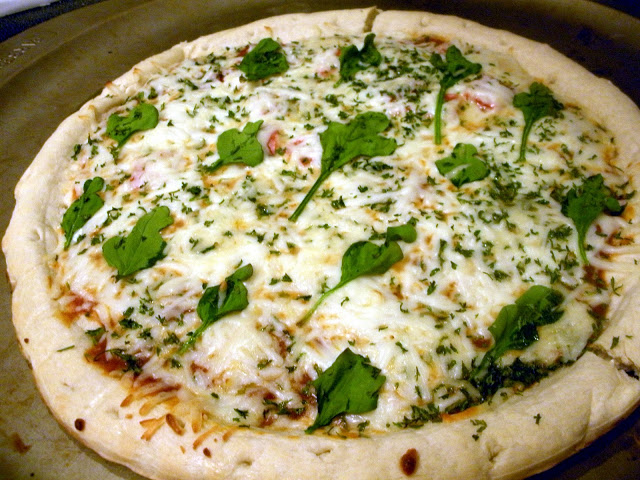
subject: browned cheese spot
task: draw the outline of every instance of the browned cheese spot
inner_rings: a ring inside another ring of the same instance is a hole
[[[205,447],[203,450],[203,454],[207,457],[209,458],[211,457],[211,453],[209,449]]]
[[[79,295],[74,292],[67,292],[67,301],[64,307],[57,312],[59,319],[60,317],[66,326],[70,326],[82,315],[89,317],[94,313],[94,307],[98,304],[92,299]]]
[[[583,267],[584,273],[583,280],[586,282],[599,288],[605,289],[608,288],[608,285],[605,278],[604,270],[595,267],[591,265],[587,265]]]
[[[443,422],[447,423],[470,419],[475,416],[480,412],[480,408],[476,405],[459,412],[453,414],[443,413],[442,418]]]
[[[473,336],[472,335],[471,340],[474,346],[479,349],[484,350],[488,349],[491,345],[492,344],[492,340],[488,338],[479,336]]]
[[[236,429],[234,428],[232,428],[228,430],[223,434],[222,438],[224,442],[227,442],[231,436],[235,433]]]
[[[634,240],[632,236],[622,236],[619,230],[611,234],[607,237],[606,244],[613,246],[624,246],[633,244]]]
[[[621,217],[628,221],[631,221],[634,217],[635,219],[636,212],[636,208],[633,204],[629,203],[627,203]]]
[[[139,422],[142,427],[146,429],[140,438],[146,441],[150,441],[153,436],[157,431],[166,421],[164,416],[156,418],[150,418],[143,420]]]
[[[105,372],[109,373],[116,370],[125,370],[127,366],[125,361],[120,357],[113,355],[106,356],[107,351],[106,347],[108,342],[103,338],[100,342],[87,349],[85,356],[89,361],[103,368]]]
[[[418,466],[419,459],[419,455],[416,449],[411,448],[401,457],[400,461],[400,465],[401,469],[405,475],[409,476],[413,475],[416,471]]]
[[[169,412],[165,417],[166,422],[169,426],[175,433],[179,435],[183,435],[185,430],[184,429],[184,424],[181,420]]]
[[[600,318],[604,318],[606,317],[609,306],[607,303],[601,303],[592,307],[591,312],[593,314],[597,317]]]
[[[214,427],[206,431],[198,437],[196,439],[193,444],[193,449],[195,450],[212,434],[217,431],[217,427]],[[217,441],[217,439],[214,440]]]

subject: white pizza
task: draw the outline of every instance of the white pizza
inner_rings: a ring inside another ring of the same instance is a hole
[[[552,466],[604,433],[640,403],[640,367],[638,204],[640,110],[610,83],[596,77],[547,46],[457,18],[425,13],[365,9],[274,17],[182,44],[140,63],[62,123],[29,168],[16,189],[17,206],[3,244],[13,291],[13,318],[19,341],[45,401],[64,428],[99,454],[153,479],[395,479],[518,479]]]

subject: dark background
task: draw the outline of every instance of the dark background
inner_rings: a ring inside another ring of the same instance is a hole
[[[47,6],[34,8],[24,11],[15,13],[4,17],[0,17],[0,42],[1,42],[33,26],[59,15],[78,8],[103,1],[104,0],[60,0]],[[640,19],[640,0],[591,0],[597,3],[602,4],[621,11]],[[373,0],[372,5],[377,4]],[[454,0],[450,3],[456,3]]]

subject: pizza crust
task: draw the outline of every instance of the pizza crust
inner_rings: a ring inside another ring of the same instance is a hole
[[[249,43],[256,43],[266,36],[277,38],[284,42],[296,41],[321,36],[359,34],[370,30],[370,26],[378,11],[375,7],[366,9],[320,12],[312,14],[289,14],[260,20],[236,29],[228,30],[202,37],[184,46],[184,52],[188,58],[195,58],[207,54],[221,45],[233,47],[243,46]]]
[[[614,426],[617,421],[628,414],[636,407],[640,393],[640,383],[617,369],[613,361],[602,359],[587,351],[572,367],[561,370],[535,387],[528,390],[521,396],[514,397],[485,417],[488,427],[481,435],[480,440],[492,458],[492,478],[519,478],[545,470],[584,447]],[[540,419],[536,424],[537,414]]]
[[[144,61],[106,87],[103,93],[62,123],[43,148],[16,188],[16,209],[3,243],[13,292],[13,316],[18,338],[44,399],[57,419],[72,435],[107,459],[119,462],[148,477],[160,479],[219,478],[399,479],[408,477],[401,467],[401,457],[414,448],[418,456],[414,478],[435,479],[514,479],[546,469],[594,440],[637,406],[640,399],[640,383],[617,368],[613,360],[586,353],[576,363],[506,402],[479,409],[476,416],[386,435],[346,440],[331,436],[282,433],[224,427],[194,433],[187,427],[180,436],[167,426],[162,409],[153,411],[161,426],[148,441],[141,438],[145,431],[139,403],[122,409],[121,404],[128,394],[126,384],[105,381],[88,362],[70,360],[61,368],[64,352],[54,352],[73,343],[70,332],[61,322],[52,322],[42,329],[42,320],[55,316],[45,255],[54,248],[60,201],[53,195],[61,173],[59,159],[87,136],[87,131],[111,109],[140,88],[149,76],[187,58],[198,57],[221,43],[236,47],[269,35],[289,41],[321,34],[348,33],[373,32],[398,38],[431,35],[468,41],[512,56],[528,71],[552,86],[563,99],[582,104],[579,99],[596,97],[601,100],[588,113],[616,133],[624,164],[637,186],[640,142],[637,136],[640,117],[637,107],[608,82],[596,77],[548,47],[505,32],[493,30],[465,20],[417,12],[378,12],[372,9],[276,17],[186,43]],[[603,353],[638,368],[640,354],[635,330],[637,306],[637,287],[628,289],[600,343]],[[618,331],[631,332],[617,352],[605,345]],[[486,421],[486,429],[481,432],[470,420]],[[59,343],[52,350],[51,337]]]

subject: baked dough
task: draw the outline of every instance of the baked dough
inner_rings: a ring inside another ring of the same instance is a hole
[[[551,88],[563,102],[580,106],[587,115],[616,135],[617,166],[629,176],[632,190],[638,190],[640,151],[640,113],[637,107],[610,83],[596,77],[548,47],[502,31],[497,31],[462,19],[419,12],[383,12],[373,9],[279,16],[198,39],[145,60],[105,87],[103,92],[62,123],[32,163],[16,188],[16,209],[3,242],[13,293],[13,318],[20,344],[44,399],[55,417],[72,435],[104,457],[153,479],[237,478],[241,479],[364,478],[494,479],[520,478],[548,468],[599,437],[640,403],[640,383],[637,379],[640,354],[636,304],[640,288],[636,263],[640,249],[633,245],[613,251],[597,268],[615,269],[620,288],[611,303],[609,319],[599,339],[573,365],[560,369],[519,395],[468,409],[439,423],[430,423],[420,428],[350,438],[321,434],[307,435],[302,431],[278,431],[203,423],[182,424],[164,410],[127,409],[132,379],[117,381],[103,374],[73,350],[59,351],[78,342],[72,330],[59,319],[59,307],[52,289],[51,254],[59,248],[62,204],[57,186],[64,180],[65,168],[61,168],[76,144],[82,143],[111,110],[136,94],[151,77],[187,59],[195,59],[223,47],[240,48],[269,36],[285,43],[324,36],[370,33],[402,40],[431,37],[446,41],[453,39],[504,54],[529,74]],[[637,236],[637,198],[629,199],[625,215],[631,225],[625,233]],[[141,435],[141,421],[158,427],[148,439]],[[478,421],[486,427],[478,436]],[[160,427],[178,421],[172,428]]]

